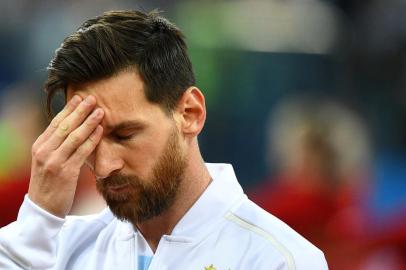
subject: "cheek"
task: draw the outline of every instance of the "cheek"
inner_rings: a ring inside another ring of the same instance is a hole
[[[155,136],[146,136],[143,138],[135,139],[131,144],[131,146],[126,147],[125,151],[125,161],[127,166],[130,171],[129,174],[134,173],[139,177],[144,179],[149,177],[152,169],[158,160],[161,155],[165,145],[165,141]]]

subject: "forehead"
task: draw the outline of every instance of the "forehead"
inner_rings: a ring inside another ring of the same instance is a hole
[[[146,121],[154,117],[161,110],[159,105],[149,102],[146,98],[144,91],[144,84],[138,72],[132,70],[128,70],[119,73],[112,77],[94,82],[76,85],[68,85],[67,92],[67,100],[70,100],[74,95],[78,95],[84,98],[89,95],[93,95],[96,99],[97,107],[101,107],[105,113],[103,120],[104,124],[109,125],[116,124],[120,122],[136,119]]]
[[[97,105],[106,109],[123,109],[145,104],[149,103],[146,98],[144,92],[144,84],[139,74],[134,70],[127,70],[119,73],[109,78],[93,82],[74,85],[68,85],[67,92],[67,100],[69,100],[76,94],[84,98],[88,95],[92,95],[96,97]]]

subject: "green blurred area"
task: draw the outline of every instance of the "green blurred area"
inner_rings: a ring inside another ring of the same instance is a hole
[[[13,129],[8,124],[0,122],[0,181],[6,178],[6,176],[13,172],[18,165],[23,161],[22,157],[26,155],[23,151],[25,150],[20,139],[20,135],[13,131]]]

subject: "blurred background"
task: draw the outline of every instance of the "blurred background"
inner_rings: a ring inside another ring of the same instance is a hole
[[[43,0],[4,0],[0,5],[0,227],[14,221],[29,184],[31,145],[47,124],[43,107],[44,99],[42,85],[46,77],[46,66],[64,37],[75,31],[83,21],[107,10],[135,8],[147,11],[158,8],[185,32],[197,78],[197,85],[206,94],[208,114],[206,126],[200,137],[200,145],[206,161],[232,163],[238,178],[251,199],[284,221],[324,251],[331,269],[406,269],[406,15],[406,0],[273,0],[207,1]],[[94,177],[85,167],[80,179],[72,214],[86,214],[96,212],[105,206],[94,188]]]

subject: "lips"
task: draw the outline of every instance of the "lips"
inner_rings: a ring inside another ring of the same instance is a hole
[[[129,184],[121,184],[123,185],[108,186],[107,189],[111,192],[116,193],[120,193],[128,190],[129,188]]]

